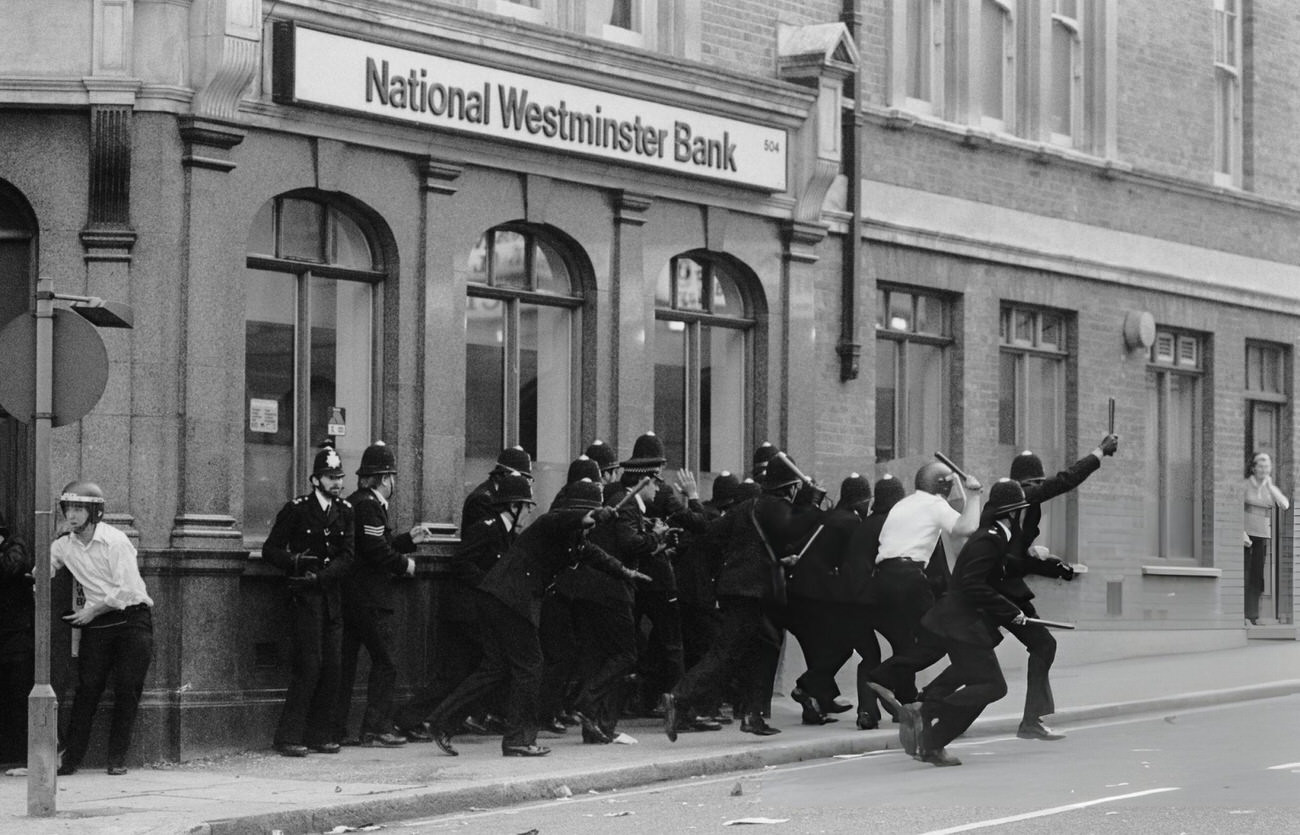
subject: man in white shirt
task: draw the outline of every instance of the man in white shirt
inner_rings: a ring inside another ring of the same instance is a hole
[[[95,483],[74,480],[65,487],[58,501],[67,529],[50,544],[51,576],[66,566],[85,591],[84,607],[63,616],[67,623],[82,630],[79,650],[78,679],[58,773],[61,777],[75,773],[85,755],[97,706],[110,677],[114,683],[114,704],[108,744],[107,774],[126,774],[125,759],[130,746],[133,727],[153,651],[151,608],[153,604],[140,575],[134,547],[123,532],[101,521],[104,508],[104,493]]]
[[[890,511],[880,532],[873,596],[876,602],[875,627],[890,644],[893,655],[866,675],[870,686],[877,694],[888,711],[896,716],[902,703],[916,701],[915,674],[943,657],[944,649],[927,642],[919,643],[921,617],[934,605],[935,595],[926,569],[942,533],[964,538],[979,529],[981,483],[969,476],[964,484],[954,476],[952,469],[940,462],[930,462],[919,469],[915,478],[916,491],[898,502]],[[964,508],[958,513],[947,500],[954,485]]]

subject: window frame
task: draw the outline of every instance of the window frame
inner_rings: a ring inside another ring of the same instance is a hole
[[[1047,43],[1048,64],[1050,81],[1047,90],[1046,122],[1045,127],[1049,140],[1054,144],[1072,148],[1081,145],[1085,127],[1084,100],[1084,78],[1086,57],[1084,40],[1083,15],[1087,11],[1086,7],[1076,7],[1075,13],[1079,17],[1069,17],[1057,11],[1064,0],[1053,0],[1053,10],[1050,16],[1051,30]],[[1055,35],[1058,26],[1063,28],[1069,36],[1070,48],[1069,60],[1070,77],[1066,88],[1069,94],[1068,111],[1070,120],[1069,133],[1058,133],[1051,124],[1056,107],[1055,94],[1056,90],[1055,77],[1056,62]],[[1075,0],[1076,4],[1084,0]]]
[[[1154,383],[1155,389],[1148,387],[1147,395],[1156,397],[1157,420],[1153,429],[1154,463],[1157,470],[1156,521],[1156,552],[1153,556],[1165,563],[1203,566],[1212,561],[1212,550],[1206,548],[1205,485],[1213,482],[1213,472],[1208,472],[1203,453],[1207,445],[1206,432],[1208,352],[1208,336],[1181,328],[1159,326],[1147,358],[1146,369],[1148,384]],[[1172,382],[1175,377],[1194,380],[1192,411],[1190,423],[1192,474],[1190,517],[1193,521],[1191,532],[1191,556],[1170,556],[1171,496],[1168,489],[1171,482],[1167,425],[1171,408]],[[1187,362],[1186,348],[1194,343],[1196,353],[1195,362]],[[1168,356],[1162,356],[1164,340],[1173,348]]]
[[[1213,60],[1215,81],[1214,104],[1214,117],[1213,180],[1215,185],[1229,188],[1240,187],[1242,182],[1243,146],[1242,11],[1240,0],[1214,0],[1214,51]],[[1230,47],[1233,60],[1231,63],[1223,53]],[[1227,166],[1219,164],[1226,159]]]
[[[303,324],[312,322],[313,308],[312,279],[321,279],[367,285],[370,289],[370,383],[366,398],[369,404],[368,421],[372,436],[382,424],[382,397],[385,288],[391,270],[386,259],[379,231],[370,220],[352,206],[318,193],[287,192],[273,197],[262,205],[271,204],[273,253],[254,253],[250,244],[245,259],[245,269],[283,274],[294,282],[293,365],[294,407],[292,452],[291,456],[294,490],[305,491],[307,484],[307,471],[321,439],[311,435],[312,328]],[[324,258],[333,252],[336,226],[330,220],[336,215],[343,216],[359,227],[370,249],[371,268],[345,267],[327,262],[280,254],[283,204],[290,200],[312,203],[322,208],[318,233]],[[244,513],[245,544],[252,548],[260,545],[262,535],[248,535]],[[242,479],[244,491],[248,488],[246,472]],[[365,438],[362,447],[370,442]]]
[[[588,294],[580,265],[568,246],[534,224],[510,222],[491,227],[482,234],[488,236],[504,230],[525,237],[525,267],[532,288],[536,287],[535,248],[543,244],[557,253],[568,271],[571,295],[500,286],[489,283],[494,272],[495,247],[491,238],[485,243],[489,282],[465,281],[465,296],[497,300],[504,304],[503,317],[505,321],[503,340],[504,358],[502,404],[502,448],[519,445],[521,437],[522,372],[521,353],[521,305],[527,305],[563,308],[571,312],[569,372],[571,429],[569,445],[571,449],[578,442],[582,413],[582,361],[586,345],[583,311],[588,303]]]
[[[910,391],[904,386],[908,381],[909,358],[907,345],[911,344],[935,346],[941,349],[943,381],[940,388],[943,399],[945,429],[940,432],[942,445],[946,447],[953,431],[951,390],[953,369],[952,349],[956,342],[953,332],[955,299],[951,295],[929,289],[877,282],[877,321],[875,327],[875,338],[897,343],[898,349],[894,371],[895,390],[893,423],[894,435],[892,447],[893,455],[889,458],[881,458],[878,427],[873,435],[873,444],[876,448],[875,459],[877,464],[908,457],[904,451],[908,445],[907,431],[910,415]],[[884,321],[891,308],[889,298],[891,293],[906,293],[912,297],[912,326],[907,330],[889,327],[892,322]],[[932,300],[941,307],[941,334],[932,334],[916,330],[918,302],[922,298]]]
[[[656,298],[654,310],[654,321],[679,322],[685,326],[685,414],[683,434],[684,460],[681,465],[692,472],[701,472],[702,437],[704,429],[702,422],[702,358],[705,327],[717,327],[744,332],[743,386],[746,392],[742,405],[741,422],[747,437],[753,433],[757,328],[758,320],[755,303],[742,277],[729,270],[726,277],[735,288],[745,307],[744,316],[724,316],[712,312],[713,284],[718,268],[717,260],[706,253],[691,251],[672,256],[667,267],[671,297],[669,307],[663,307]],[[675,278],[681,259],[693,261],[702,268],[702,296],[709,308],[703,311],[678,308],[678,284]],[[741,438],[741,449],[751,448],[749,437]],[[711,473],[719,472],[726,467],[706,471]]]
[[[979,48],[971,53],[978,55],[980,71],[971,73],[970,77],[977,80],[972,96],[974,120],[982,128],[1001,133],[1015,134],[1017,127],[1016,115],[1018,108],[1018,18],[1014,0],[979,0],[980,10],[979,24],[971,27],[971,31],[978,31]],[[989,116],[984,113],[984,85],[983,62],[985,55],[983,20],[984,7],[988,4],[999,6],[1003,15],[1001,54],[1002,58],[1002,118]]]
[[[946,41],[947,34],[948,3],[954,0],[894,0],[892,7],[892,46],[890,106],[914,113],[942,118],[945,112],[945,86],[949,53]],[[912,57],[925,58],[923,67],[928,73],[929,100],[912,96]],[[927,10],[926,21],[922,21],[918,28],[928,33],[928,44],[923,57],[919,55],[911,42],[911,24],[915,7]]]

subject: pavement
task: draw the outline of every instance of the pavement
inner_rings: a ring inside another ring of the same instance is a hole
[[[538,740],[553,749],[550,756],[532,759],[500,757],[498,737],[457,736],[458,757],[445,756],[432,744],[411,744],[395,749],[346,748],[338,755],[289,759],[264,750],[184,763],[157,763],[115,777],[93,768],[58,780],[55,817],[27,817],[27,779],[23,776],[0,776],[0,832],[97,834],[192,833],[196,835],[231,835],[235,833],[314,833],[593,792],[607,792],[662,781],[898,747],[897,726],[887,722],[877,731],[858,731],[849,712],[826,726],[801,726],[798,706],[784,693],[773,702],[771,723],[784,733],[762,738],[740,733],[735,723],[719,732],[681,734],[677,743],[668,743],[659,722],[632,719],[619,725],[637,744],[583,745],[577,732]],[[1059,658],[1051,676],[1059,709],[1051,725],[1140,713],[1165,712],[1300,693],[1300,641],[1254,641],[1232,649],[1124,659],[1071,666]],[[1009,693],[974,724],[969,735],[1013,733],[1024,698],[1024,667],[1008,671]],[[1069,746],[1069,739],[1059,743],[1023,742]]]

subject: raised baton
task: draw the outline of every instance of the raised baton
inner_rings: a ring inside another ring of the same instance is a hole
[[[1071,630],[1077,629],[1074,624],[1036,618],[1027,617],[1024,621],[1028,624],[1034,624],[1048,627]]]
[[[960,478],[965,480],[970,477],[950,459],[941,452],[934,452],[935,458],[947,466]]]
[[[774,458],[782,460],[795,474],[800,480],[807,484],[813,484],[812,480],[798,468],[792,460],[782,451],[775,454]]]
[[[1108,404],[1108,434],[1114,435],[1115,431],[1115,411],[1116,403],[1114,397],[1110,397]]]
[[[793,566],[802,558],[808,549],[824,528],[824,524],[818,526],[798,554],[794,555],[787,564]]]
[[[638,494],[652,481],[652,477],[646,476],[641,479],[631,490],[612,507],[612,510],[616,512]]]

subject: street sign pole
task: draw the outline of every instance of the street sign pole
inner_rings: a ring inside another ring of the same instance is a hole
[[[34,686],[28,698],[28,816],[49,817],[56,813],[57,750],[57,703],[51,683],[51,592],[49,555],[52,530],[52,514],[50,508],[50,441],[53,419],[53,339],[54,295],[52,278],[40,278],[37,282],[35,305],[35,407],[33,417],[34,445],[34,564],[36,611],[34,627],[35,651]]]

